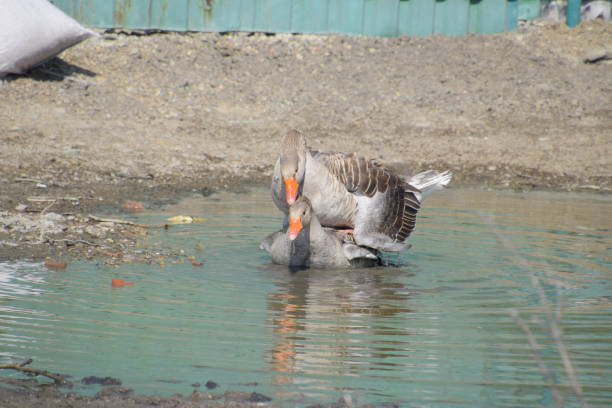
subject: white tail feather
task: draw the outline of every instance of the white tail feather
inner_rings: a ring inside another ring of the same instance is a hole
[[[415,175],[408,179],[408,183],[421,191],[421,194],[416,194],[419,201],[421,201],[434,191],[440,190],[446,186],[452,180],[452,174],[450,171],[438,172],[434,170],[428,170]]]

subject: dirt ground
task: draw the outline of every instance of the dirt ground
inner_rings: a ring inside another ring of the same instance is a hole
[[[520,189],[586,190],[610,194],[612,185],[612,61],[603,57],[612,55],[612,23],[594,22],[570,29],[561,24],[536,22],[525,25],[513,33],[459,37],[389,38],[295,35],[233,34],[100,32],[100,38],[90,39],[26,75],[6,78],[0,84],[0,260],[25,258],[69,261],[76,257],[97,257],[109,262],[153,262],[167,255],[137,245],[147,228],[93,218],[89,215],[115,213],[116,219],[135,211],[123,208],[126,200],[134,200],[151,209],[195,192],[206,195],[218,189],[236,189],[268,183],[280,139],[290,127],[302,131],[314,149],[358,152],[406,172],[432,168],[453,170],[455,177],[452,184]],[[45,400],[49,406],[190,406],[201,404],[207,395],[152,401],[115,389],[91,399],[52,391],[12,391],[2,388],[0,400],[17,402],[24,406]],[[257,402],[214,399],[209,406],[246,406]]]

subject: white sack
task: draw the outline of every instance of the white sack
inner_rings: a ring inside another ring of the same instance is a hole
[[[86,29],[73,19],[46,0],[0,0],[0,78],[10,73],[20,74],[28,69],[53,57],[68,48],[95,34],[91,31]]]

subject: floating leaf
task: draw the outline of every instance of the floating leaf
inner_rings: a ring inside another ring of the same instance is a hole
[[[111,286],[114,287],[133,286],[134,284],[134,282],[130,282],[115,278],[112,278],[111,282]]]
[[[188,224],[193,222],[194,220],[193,218],[189,216],[178,215],[167,219],[170,223],[175,224]]]
[[[198,222],[201,222],[205,220],[205,218],[199,217],[195,217],[180,215],[179,215],[166,219],[172,224],[186,224]]]
[[[62,261],[58,261],[48,260],[49,261],[45,261],[43,265],[48,268],[51,269],[59,270],[63,270],[67,267],[67,263]]]
[[[137,211],[145,209],[144,204],[143,204],[139,202],[131,200],[128,200],[122,204],[122,208],[129,210],[132,210]]]

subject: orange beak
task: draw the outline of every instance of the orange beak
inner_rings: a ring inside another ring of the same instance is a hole
[[[298,187],[298,183],[296,178],[284,178],[285,189],[286,193],[286,200],[289,205],[291,205],[296,201],[297,197]]]
[[[303,226],[300,218],[290,217],[289,220],[289,239],[291,240],[295,240],[303,228]]]

